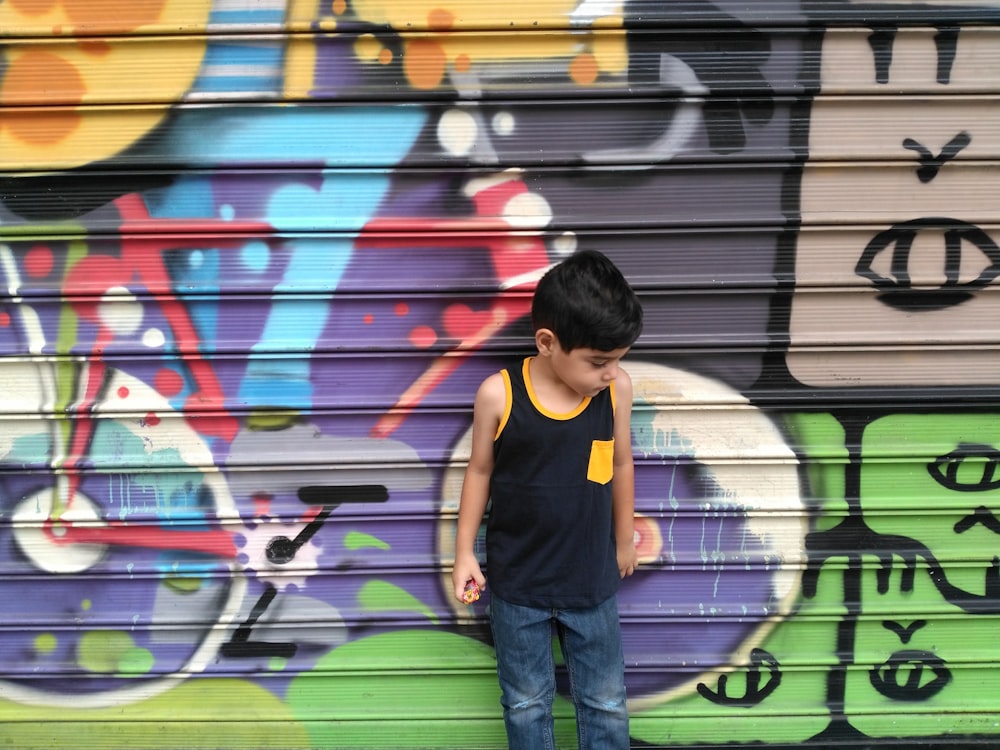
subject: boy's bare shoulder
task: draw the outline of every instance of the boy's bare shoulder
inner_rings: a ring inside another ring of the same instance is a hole
[[[632,393],[632,380],[626,369],[619,367],[618,374],[615,383],[616,391],[620,393],[627,391],[628,395]]]
[[[498,372],[486,378],[480,385],[477,392],[473,408],[473,420],[476,430],[495,430],[501,419],[506,408],[506,388],[502,374]]]
[[[506,387],[502,372],[496,372],[483,380],[479,387],[476,397],[476,405],[477,409],[481,407],[494,407],[501,411],[504,408],[506,399]]]

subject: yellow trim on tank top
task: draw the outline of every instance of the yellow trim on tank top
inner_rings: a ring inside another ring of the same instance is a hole
[[[558,413],[550,411],[542,405],[535,392],[530,378],[529,363],[535,357],[527,357],[522,364],[522,373],[528,395],[531,402],[540,413],[549,418],[563,421],[571,419],[577,416],[585,410],[591,401],[589,396],[583,397],[581,403],[571,411],[566,413]]]
[[[509,419],[513,404],[512,387],[508,370],[503,370],[499,373],[501,374],[505,390],[505,407],[495,434],[494,442],[499,438]]]

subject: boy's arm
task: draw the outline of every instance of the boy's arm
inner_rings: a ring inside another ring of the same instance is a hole
[[[489,485],[494,463],[493,454],[493,444],[506,403],[506,392],[501,374],[497,373],[486,379],[479,388],[474,402],[471,455],[464,477],[460,501],[456,533],[455,560],[452,576],[455,598],[463,602],[463,592],[468,579],[474,579],[480,588],[485,587],[485,580],[474,551],[475,542],[489,498]]]
[[[615,381],[616,407],[614,429],[614,470],[612,484],[613,518],[615,531],[619,571],[622,578],[632,575],[637,565],[637,552],[634,539],[634,468],[631,438],[631,417],[633,394],[631,379],[625,371],[619,368],[619,374]]]

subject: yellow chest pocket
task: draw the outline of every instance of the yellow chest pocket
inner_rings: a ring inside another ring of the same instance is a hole
[[[614,440],[593,440],[587,474],[587,480],[600,484],[606,484],[612,480],[613,472]]]

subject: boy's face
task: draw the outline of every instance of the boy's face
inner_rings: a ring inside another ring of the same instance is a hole
[[[618,375],[620,362],[629,351],[629,347],[606,351],[589,348],[577,348],[566,352],[557,341],[552,348],[550,357],[552,369],[561,381],[581,396],[592,397],[609,386]]]

